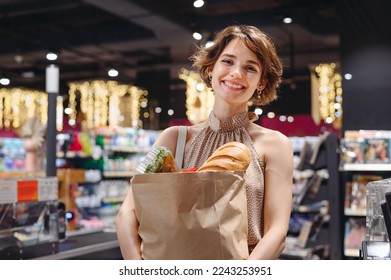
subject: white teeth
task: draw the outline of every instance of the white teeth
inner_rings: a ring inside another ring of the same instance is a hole
[[[238,89],[242,88],[242,86],[240,85],[233,84],[227,81],[226,80],[225,84],[230,87],[232,87]]]

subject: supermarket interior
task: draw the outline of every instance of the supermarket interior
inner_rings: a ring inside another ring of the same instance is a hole
[[[282,133],[290,139],[293,149],[292,207],[285,247],[279,258],[287,260],[332,260],[391,259],[390,233],[391,227],[391,73],[391,32],[389,26],[390,3],[385,0],[248,0],[168,1],[112,0],[55,0],[0,0],[0,176],[0,259],[69,260],[122,260],[115,224],[115,219],[140,165],[163,130],[172,126],[189,126],[206,121],[213,107],[214,95],[193,69],[189,58],[200,46],[206,44],[224,27],[234,24],[255,25],[272,38],[284,68],[278,99],[263,107],[249,103],[248,110],[258,115],[256,124]]]

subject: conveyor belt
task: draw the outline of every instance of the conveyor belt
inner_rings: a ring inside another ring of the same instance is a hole
[[[98,252],[102,252],[104,254],[105,251],[112,249],[119,248],[119,244],[118,242],[116,233],[113,231],[107,231],[103,229],[98,231],[84,232],[77,234],[69,234],[66,240],[59,244],[59,252],[55,254],[48,255],[36,258],[33,259],[38,260],[38,259],[45,260],[54,260],[69,259],[86,255],[93,254]]]

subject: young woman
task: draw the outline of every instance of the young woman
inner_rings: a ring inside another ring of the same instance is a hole
[[[277,98],[276,92],[282,77],[282,65],[272,42],[265,33],[252,26],[229,26],[216,35],[214,46],[207,48],[201,48],[191,57],[194,67],[200,74],[205,83],[214,90],[215,97],[214,106],[207,122],[188,127],[183,164],[183,168],[199,167],[217,148],[227,142],[236,141],[246,144],[251,150],[252,160],[245,174],[246,189],[248,205],[248,231],[249,259],[277,259],[282,252],[290,218],[292,193],[293,155],[291,144],[288,138],[279,132],[253,124],[258,116],[248,112],[248,103],[265,105]],[[141,259],[140,244],[134,210],[132,192],[130,191],[119,212],[116,221],[117,232],[123,257],[127,259]],[[175,154],[178,131],[178,127],[171,127],[164,130],[154,144],[167,147]]]

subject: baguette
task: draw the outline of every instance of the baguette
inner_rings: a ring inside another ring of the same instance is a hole
[[[245,171],[248,167],[250,163],[251,159],[251,154],[250,150],[247,146],[242,143],[238,142],[230,142],[223,145],[216,150],[206,161],[198,170],[200,172],[204,171],[219,170],[241,170]]]

